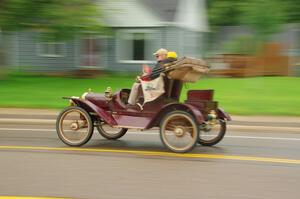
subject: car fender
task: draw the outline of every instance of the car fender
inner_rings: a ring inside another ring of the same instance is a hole
[[[230,115],[223,110],[222,108],[218,108],[217,112],[218,118],[225,119],[228,121],[231,121],[232,120]]]
[[[197,123],[200,124],[204,123],[205,120],[202,113],[201,112],[198,108],[194,106],[189,104],[176,103],[172,103],[164,106],[162,108],[153,118],[151,122],[148,124],[146,128],[148,129],[154,127],[154,126],[158,126],[161,120],[168,112],[178,110],[183,110],[193,115]]]
[[[89,112],[93,112],[105,121],[107,124],[112,125],[117,125],[117,123],[113,117],[104,110],[101,108],[97,106],[91,102],[86,100],[83,100],[79,98],[70,98],[77,106],[81,107]]]

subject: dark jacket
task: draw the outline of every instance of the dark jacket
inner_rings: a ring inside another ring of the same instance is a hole
[[[155,79],[159,77],[161,72],[163,72],[164,64],[170,63],[177,60],[178,59],[172,58],[167,58],[167,59],[160,61],[158,61],[154,68],[152,70],[151,74],[147,75],[147,77],[143,79],[143,76],[142,79],[145,80],[151,80]]]

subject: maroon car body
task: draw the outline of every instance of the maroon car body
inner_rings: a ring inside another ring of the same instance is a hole
[[[217,114],[217,118],[230,121],[231,117],[218,106],[218,102],[213,101],[213,90],[189,90],[187,94],[187,99],[184,103],[180,103],[178,99],[180,97],[172,98],[167,98],[163,96],[152,102],[147,103],[143,106],[143,110],[138,106],[128,106],[122,99],[122,92],[130,92],[130,89],[124,89],[114,94],[112,100],[107,100],[104,94],[93,93],[91,92],[86,94],[84,98],[70,98],[76,105],[83,108],[93,115],[94,119],[103,119],[108,125],[126,128],[148,129],[159,126],[160,120],[163,116],[171,110],[181,110],[189,112],[194,116],[199,126],[202,124],[208,119],[207,117],[211,110],[215,110]]]

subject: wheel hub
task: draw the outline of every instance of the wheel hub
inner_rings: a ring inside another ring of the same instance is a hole
[[[207,123],[207,125],[206,123],[203,127],[202,125],[202,130],[206,132],[208,132],[212,130],[212,125],[211,125]]]
[[[182,137],[184,134],[184,129],[179,127],[176,127],[174,131],[174,132],[177,137]]]
[[[79,124],[77,122],[73,122],[73,124],[72,122],[70,126],[72,130],[78,130],[79,128]]]

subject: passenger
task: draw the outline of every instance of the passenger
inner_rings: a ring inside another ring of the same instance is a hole
[[[150,74],[140,77],[138,76],[135,83],[133,85],[128,99],[128,103],[132,105],[136,105],[139,91],[141,87],[140,79],[145,80],[152,80],[158,77],[159,77],[160,74],[163,68],[163,60],[166,60],[167,58],[168,51],[165,49],[162,48],[158,50],[152,55],[155,55],[157,62],[156,66],[153,69]],[[145,69],[145,66],[144,67]]]
[[[163,64],[170,63],[176,61],[177,61],[178,57],[176,52],[175,51],[171,51],[167,53],[167,59],[163,61],[165,63]]]
[[[177,53],[173,51],[171,51],[167,53],[167,58],[162,60],[156,64],[156,65],[153,69],[151,73],[147,75],[141,77],[141,79],[145,81],[149,81],[158,78],[160,75],[160,73],[164,72],[164,64],[170,63],[174,61],[177,61]]]

